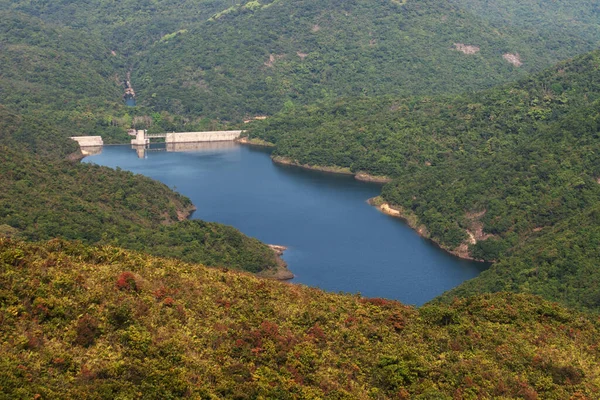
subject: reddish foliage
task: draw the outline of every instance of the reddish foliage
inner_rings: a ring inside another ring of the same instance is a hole
[[[317,342],[321,342],[326,340],[326,335],[322,328],[317,324],[316,324],[308,330],[308,334]]]
[[[358,321],[356,317],[352,316],[348,316],[344,321],[345,326],[348,327],[356,325],[357,321]]]
[[[42,338],[35,334],[28,331],[25,335],[27,339],[27,342],[25,346],[28,349],[34,349],[38,348],[42,346],[43,342]]]
[[[126,271],[121,273],[117,279],[116,284],[117,289],[121,290],[134,291],[138,291],[138,285],[134,273]]]
[[[394,300],[389,300],[381,298],[363,298],[359,301],[364,304],[370,304],[381,307],[386,308],[393,308],[400,307],[404,306],[399,302]]]
[[[520,385],[520,389],[518,393],[517,394],[522,397],[526,400],[536,400],[538,399],[538,395],[536,391],[530,386],[526,383],[521,381]]]
[[[294,381],[298,384],[303,385],[304,383],[304,376],[298,371],[296,367],[291,365],[287,365],[285,368],[289,371],[292,376]]]
[[[175,304],[175,300],[171,297],[167,297],[163,300],[163,304],[170,307],[174,305]]]
[[[217,299],[216,302],[219,306],[226,308],[224,309],[228,309],[231,307],[231,303],[229,300],[223,299]]]
[[[94,372],[84,364],[83,363],[80,370],[79,379],[86,381],[90,381],[94,379],[95,379],[97,374]]]
[[[39,317],[39,319],[43,321],[45,319],[49,316],[49,312],[50,312],[49,308],[47,307],[43,304],[37,304],[33,310],[33,314]]]
[[[396,332],[399,332],[403,330],[406,324],[405,318],[402,314],[398,312],[393,312],[388,319],[388,321],[392,327],[393,327]]]
[[[158,300],[160,300],[164,298],[167,295],[168,291],[163,285],[162,287],[161,287],[153,292],[154,297]]]
[[[279,329],[278,325],[269,321],[265,321],[261,324],[261,328],[262,336],[268,338],[275,338],[277,337],[279,333]]]

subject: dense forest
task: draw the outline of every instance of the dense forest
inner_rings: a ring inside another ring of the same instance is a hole
[[[600,17],[597,5],[579,0],[542,7],[540,0],[529,0],[516,6],[510,0],[480,1],[457,0],[449,2],[427,0],[410,1],[338,0],[315,1],[269,0],[236,3],[223,0],[197,1],[186,0],[145,2],[132,0],[117,3],[99,0],[76,3],[69,1],[43,2],[0,0],[0,9],[8,16],[17,15],[32,19],[32,25],[41,21],[61,31],[75,32],[83,38],[71,46],[87,46],[85,40],[93,41],[89,47],[95,58],[107,58],[120,80],[130,71],[138,101],[147,115],[164,112],[172,116],[185,116],[185,123],[200,123],[199,117],[235,121],[256,115],[272,114],[284,108],[339,96],[403,95],[459,92],[487,88],[499,83],[515,80],[558,61],[596,48],[600,42]],[[512,11],[507,15],[501,12],[510,6]]]
[[[558,65],[522,81],[478,93],[455,96],[394,98],[344,99],[284,112],[266,121],[254,123],[249,135],[277,144],[274,155],[286,157],[302,164],[346,167],[355,172],[366,171],[372,174],[394,177],[394,181],[383,188],[381,199],[401,208],[406,217],[414,215],[427,235],[449,249],[456,249],[469,238],[467,231],[479,237],[469,253],[477,259],[500,260],[510,253],[515,261],[520,255],[515,246],[530,238],[550,232],[557,223],[581,214],[599,204],[600,148],[600,51],[595,51]],[[576,282],[564,283],[572,289],[569,294],[550,290],[551,279],[541,279],[539,284],[529,290],[572,305],[580,303],[581,292],[592,290],[600,273],[595,267],[598,257],[572,259],[566,251],[560,259],[571,266],[560,269],[576,277]],[[588,308],[600,308],[600,297],[594,295],[584,302]],[[583,243],[594,243],[594,234],[588,231]],[[544,263],[535,263],[528,268],[544,268]],[[551,268],[556,269],[558,260],[553,260]],[[516,268],[510,270],[516,274],[522,273]],[[506,281],[503,289],[512,285]],[[484,285],[483,291],[493,289]]]
[[[285,399],[453,399],[458,398],[593,399],[600,390],[598,379],[600,359],[597,340],[600,334],[598,320],[529,295],[501,294],[476,296],[444,305],[429,305],[417,309],[384,299],[326,293],[321,290],[263,280],[250,275],[157,258],[108,246],[96,248],[58,240],[34,245],[0,238],[0,371],[1,397],[13,399],[47,398],[127,398],[172,399],[180,398]]]
[[[90,243],[108,243],[163,256],[169,256],[213,266],[224,266],[256,272],[277,267],[277,260],[269,248],[255,239],[248,238],[232,227],[200,221],[183,221],[193,208],[189,199],[175,193],[165,185],[139,175],[88,164],[75,165],[66,161],[61,162],[36,158],[23,152],[0,146],[0,234],[8,234],[13,237],[36,241],[58,237]]]

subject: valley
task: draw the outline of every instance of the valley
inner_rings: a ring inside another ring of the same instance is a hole
[[[546,399],[594,399],[600,391],[598,338],[600,205],[600,9],[595,1],[431,0],[260,0],[256,1],[194,0],[54,1],[0,0],[0,398],[312,399],[462,399],[485,398]],[[149,135],[177,132],[245,131],[241,141],[269,148],[269,153],[244,148],[178,153],[138,152],[112,145],[129,142],[128,129],[147,130]],[[132,157],[93,166],[70,137],[101,136],[107,155]],[[301,282],[336,292],[260,278],[279,275],[283,264],[267,243],[288,246],[285,255]],[[484,272],[436,248],[418,235],[457,255],[492,263]],[[211,182],[227,170],[238,175],[238,186]],[[385,212],[403,217],[414,231],[365,203],[368,199]],[[169,157],[194,160],[193,164],[172,164]],[[346,174],[350,176],[326,175],[298,167]],[[276,205],[293,205],[293,212],[280,213]],[[308,241],[322,250],[308,257]],[[177,184],[187,173],[191,186]],[[263,161],[244,164],[253,155]]]

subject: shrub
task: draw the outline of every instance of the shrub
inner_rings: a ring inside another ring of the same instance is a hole
[[[121,273],[117,279],[116,284],[117,289],[121,290],[130,291],[138,291],[138,285],[135,276],[132,272],[126,272]]]

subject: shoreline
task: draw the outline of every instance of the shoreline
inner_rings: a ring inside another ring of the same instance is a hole
[[[274,148],[275,144],[256,138],[240,137],[236,139],[235,138],[234,142],[245,145],[259,147]]]
[[[287,267],[287,263],[283,260],[282,256],[287,247],[278,245],[266,244],[275,254],[277,266],[274,269],[266,270],[253,274],[262,278],[284,281],[293,279],[295,276]],[[198,208],[192,203],[188,206],[176,211],[177,215],[177,221],[170,222],[184,221],[189,219]],[[79,150],[68,155],[66,159],[72,162],[80,162],[88,156],[85,153],[84,155],[80,148]],[[238,143],[255,146],[270,147],[269,145],[238,141]]]
[[[450,249],[431,238],[427,229],[424,225],[419,225],[416,216],[412,215],[407,215],[403,210],[393,206],[383,200],[380,196],[376,196],[367,200],[367,203],[385,214],[402,220],[421,237],[429,241],[437,247],[450,254],[460,259],[484,263],[489,262],[484,260],[472,258],[468,251],[468,244],[466,243],[461,244],[457,249]]]
[[[339,167],[314,166],[307,164],[302,164],[289,158],[281,156],[272,156],[271,159],[275,164],[291,166],[297,167],[308,170],[339,174],[340,175],[345,175],[352,176],[354,175],[349,168]]]
[[[469,248],[468,244],[472,243],[473,237],[470,231],[467,230],[468,238],[468,242],[463,242],[457,249],[451,249],[431,238],[425,225],[419,225],[416,216],[412,215],[407,215],[401,210],[384,201],[379,195],[368,200],[367,203],[375,207],[381,212],[385,214],[402,220],[421,237],[429,241],[437,247],[449,254],[463,260],[485,263],[490,262],[484,260],[473,258],[469,253]],[[351,172],[349,168],[312,166],[307,164],[302,164],[289,158],[280,156],[271,157],[273,162],[277,164],[298,167],[303,169],[323,172],[344,175],[353,175],[355,179],[365,182],[379,183],[383,184],[391,182],[392,178],[384,176],[374,176],[362,171],[355,173]]]
[[[302,164],[289,158],[281,156],[274,156],[270,158],[276,164],[296,167],[308,170],[348,176],[353,176],[357,181],[383,184],[391,182],[393,179],[386,176],[382,176],[372,175],[364,171],[360,171],[356,173],[352,172],[350,168],[333,166],[317,166],[306,164]]]
[[[261,271],[255,274],[257,276],[261,278],[268,279],[283,281],[294,279],[295,275],[287,268],[287,263],[282,259],[283,253],[287,250],[287,246],[268,244],[266,245],[274,252],[277,262],[277,267],[274,269]]]

